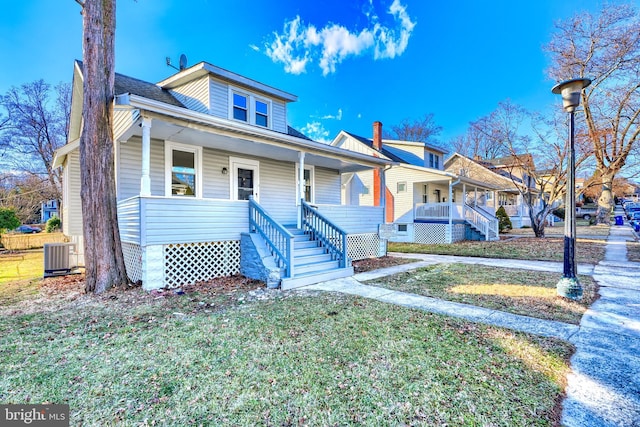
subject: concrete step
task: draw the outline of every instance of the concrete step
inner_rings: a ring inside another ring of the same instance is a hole
[[[305,240],[294,240],[294,253],[301,249],[310,248],[315,248],[319,247],[317,241]]]
[[[301,265],[294,265],[294,271],[296,276],[304,274],[331,270],[339,268],[339,261],[329,260],[312,263]]]
[[[294,248],[294,257],[301,256],[318,255],[326,253],[325,249],[323,247],[317,246],[313,246],[315,247],[303,248]]]
[[[286,290],[293,289],[330,280],[353,276],[354,272],[353,267],[348,267],[346,268],[336,268],[329,271],[323,271],[308,273],[296,273],[296,277],[290,278],[282,279],[281,284],[281,289]]]
[[[297,251],[294,255],[294,265],[296,269],[300,267],[308,265],[327,261],[331,261],[331,255],[325,253],[305,255],[300,255]]]

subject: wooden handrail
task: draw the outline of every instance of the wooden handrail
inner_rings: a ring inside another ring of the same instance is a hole
[[[311,235],[313,239],[319,241],[321,245],[325,248],[334,260],[338,260],[341,268],[347,267],[348,262],[347,233],[324,216],[316,209],[303,200],[301,200],[301,216],[302,214],[301,222],[304,232]]]

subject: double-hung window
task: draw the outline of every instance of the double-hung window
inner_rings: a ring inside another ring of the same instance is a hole
[[[433,153],[429,153],[429,166],[430,168],[439,169],[439,157],[438,155]]]
[[[268,127],[269,107],[267,103],[260,100],[255,100],[255,124],[259,126]]]
[[[248,92],[232,88],[230,91],[229,103],[230,107],[229,114],[229,118],[250,124],[267,128],[271,128],[271,101],[256,96]]]
[[[248,112],[248,97],[237,93],[233,93],[233,118],[242,121],[247,122],[249,117]]]
[[[202,177],[201,173],[202,169],[202,148],[169,142],[165,142],[165,164],[166,184],[165,193],[167,196],[202,197]]]

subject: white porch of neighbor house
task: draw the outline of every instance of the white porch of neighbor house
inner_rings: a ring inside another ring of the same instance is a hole
[[[144,113],[118,138],[117,161],[120,172],[119,195],[123,195],[131,185],[137,158],[139,190],[118,201],[119,223],[128,274],[133,281],[141,280],[145,289],[172,287],[239,273],[242,267],[242,235],[258,233],[285,277],[323,272],[314,270],[308,264],[320,264],[320,255],[329,254],[325,267],[353,273],[349,260],[384,255],[387,243],[378,238],[378,225],[384,222],[384,208],[340,206],[340,172],[384,167],[383,161],[356,153],[345,154],[342,150],[298,138],[250,129],[224,129],[223,122],[211,127],[202,121],[188,123],[156,113]],[[177,170],[194,176],[176,181],[168,164],[171,154],[169,143],[177,150],[192,154],[191,171]],[[328,244],[330,248],[320,254],[305,256],[294,251],[303,240],[319,246]],[[247,186],[239,182],[248,176],[239,176],[234,165],[238,157],[247,160],[237,169],[250,174]],[[309,217],[322,218],[323,230],[315,229]],[[347,254],[342,253],[335,239],[344,240]],[[197,183],[188,191],[177,191],[186,183]],[[250,212],[260,212],[261,223]],[[330,228],[332,233],[330,238],[322,233]],[[303,213],[303,204],[314,203]],[[126,174],[129,182],[121,181]],[[285,253],[288,244],[291,252]]]
[[[403,241],[412,241],[418,243],[452,243],[471,238],[486,240],[498,240],[498,226],[494,211],[487,204],[487,199],[492,200],[495,196],[495,189],[490,189],[485,186],[474,185],[460,180],[450,180],[447,189],[447,195],[444,202],[434,202],[418,203],[414,204],[413,221],[397,231],[406,231]],[[438,195],[442,194],[438,190]],[[484,197],[479,197],[480,193]]]

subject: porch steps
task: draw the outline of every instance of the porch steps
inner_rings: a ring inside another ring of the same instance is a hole
[[[302,230],[298,229],[294,226],[286,226],[289,232],[294,235],[294,278],[283,278],[281,282],[281,288],[286,290],[334,279],[339,278],[352,276],[354,272],[352,267],[340,268],[338,261],[332,260],[330,255],[314,240]]]

